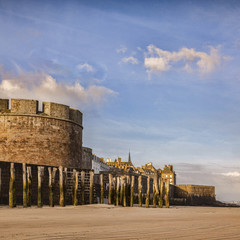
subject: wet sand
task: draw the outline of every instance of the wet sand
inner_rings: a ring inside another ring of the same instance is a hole
[[[44,239],[240,239],[240,208],[187,207],[172,207],[168,209],[138,208],[139,207],[127,208],[117,207],[105,205],[87,205],[75,207],[70,206],[62,208],[58,207],[51,208],[47,207],[40,209],[34,207],[25,209],[21,208],[10,209],[6,207],[0,207],[0,239],[27,239],[31,240]]]

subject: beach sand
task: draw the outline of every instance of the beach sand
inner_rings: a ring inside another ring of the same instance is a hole
[[[0,239],[29,239],[33,240],[42,239],[240,239],[240,208],[200,207],[177,207],[149,209],[136,207],[130,208],[117,207],[98,204],[100,205],[88,205],[75,207],[71,206],[50,208],[45,206],[40,209],[33,207],[25,209],[18,207],[14,209],[10,209],[7,207],[0,207]]]

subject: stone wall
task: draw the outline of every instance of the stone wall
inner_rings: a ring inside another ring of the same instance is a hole
[[[79,205],[80,204],[89,204],[90,180],[90,170],[75,169],[79,172],[78,183],[78,187],[77,196]],[[0,162],[0,204],[8,205],[9,197],[9,192],[10,170],[10,163],[6,162]],[[16,205],[23,205],[23,177],[22,164],[18,163],[14,163],[15,173],[16,197]],[[27,167],[31,167],[32,183],[32,202],[31,200],[32,205],[37,205],[38,189],[38,166],[40,165],[27,164]],[[67,168],[66,193],[66,205],[73,205],[73,168]],[[49,174],[48,169],[49,167],[44,166],[44,172],[42,184],[42,197],[43,205],[49,205],[49,189],[48,185],[49,181]],[[54,200],[55,205],[59,205],[59,173],[57,169],[55,177]],[[84,203],[81,200],[81,190],[82,192],[81,183],[81,171],[84,171],[85,175],[84,182]],[[51,170],[53,169],[53,166],[50,166]]]
[[[83,147],[82,148],[82,160],[83,158],[82,164],[82,168],[85,169],[92,169],[92,150],[91,148]]]
[[[175,185],[174,188],[174,198],[179,198],[186,199],[186,204],[191,205],[207,205],[212,204],[216,201],[215,196],[215,188],[214,186],[194,185]]]
[[[7,99],[0,99],[0,111],[4,110],[8,110],[9,108],[9,100]]]
[[[8,100],[4,99],[0,99],[0,161],[44,165],[69,167],[84,168],[91,169],[91,161],[85,163],[82,157],[82,113],[65,105],[45,102],[43,104],[43,111],[38,111],[38,101],[34,100],[11,99],[11,109],[8,108]]]

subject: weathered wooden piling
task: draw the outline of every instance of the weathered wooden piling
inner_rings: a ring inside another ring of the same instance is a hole
[[[156,185],[158,185],[157,181],[158,177],[157,172],[154,173],[153,188],[153,208],[156,208],[156,205],[158,193],[158,186]]]
[[[22,169],[23,185],[23,207],[26,208],[27,206],[27,174],[26,167],[26,163],[22,163]]]
[[[123,178],[123,207],[126,207],[127,205],[127,185],[126,187],[127,183],[127,180],[125,175]]]
[[[142,207],[142,178],[141,174],[138,178],[138,201],[139,207]]]
[[[146,208],[149,208],[150,196],[150,176],[148,176],[147,179],[147,188],[146,201],[145,206],[146,204]]]
[[[120,182],[120,178],[118,175],[116,185],[116,199],[115,203],[116,201],[116,206],[120,205],[119,204],[119,188]]]
[[[2,172],[2,169],[0,167],[0,195],[1,197],[2,185],[2,174],[1,176]]]
[[[160,176],[159,178],[159,201],[158,202],[159,208],[162,208],[163,206],[163,180]]]
[[[112,192],[113,190],[112,197],[112,204],[116,205],[116,190],[117,178],[115,177],[113,177],[113,186],[112,190],[113,188]]]
[[[73,205],[76,206],[78,205],[77,190],[78,192],[78,178],[79,172],[74,169],[73,172]]]
[[[42,197],[42,184],[44,173],[44,167],[42,166],[38,166],[38,198],[37,205],[38,207],[42,207],[43,206]]]
[[[64,176],[64,203],[66,207],[67,192],[68,178],[68,169],[65,167],[63,172]]]
[[[29,165],[27,168],[27,206],[30,207],[31,205],[32,189],[32,177],[31,168]]]
[[[169,208],[169,196],[170,184],[170,180],[168,179],[166,179],[165,184],[165,204],[166,208]]]
[[[123,198],[124,184],[123,176],[121,176],[120,179],[120,202],[119,200],[121,206],[122,204],[123,206]]]
[[[85,172],[83,169],[81,172],[81,205],[84,205],[85,203],[85,195],[84,197],[85,193]]]
[[[109,173],[109,187],[108,191],[109,189],[108,194],[108,204],[112,204],[112,175],[113,174]]]
[[[15,177],[15,172],[14,163],[11,163],[10,166],[10,174],[9,191],[9,207],[11,208],[16,207],[16,194]]]
[[[134,186],[135,176],[131,176],[131,187],[130,202],[130,206],[133,207],[134,201]]]
[[[93,193],[94,179],[94,171],[92,170],[90,170],[89,174],[90,172],[90,186],[89,199],[89,203],[92,204],[93,204]]]
[[[130,202],[131,188],[131,179],[129,175],[127,175],[126,180],[126,198],[127,204],[126,202],[127,206],[130,206]]]
[[[54,199],[55,183],[55,177],[57,169],[58,168],[53,168],[53,169],[50,167],[48,167],[49,178],[49,182],[48,186],[49,190],[49,205],[50,207],[54,207]]]
[[[104,182],[103,175],[101,172],[100,177],[100,187],[101,191],[100,198],[100,203],[103,204],[104,202]]]
[[[61,165],[59,168],[59,191],[60,191],[59,195],[60,193],[59,198],[59,205],[62,207],[66,206],[65,205],[65,192],[64,181],[64,177],[63,168]]]

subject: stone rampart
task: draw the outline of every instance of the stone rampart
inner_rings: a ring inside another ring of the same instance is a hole
[[[186,199],[186,204],[191,205],[207,205],[212,204],[216,201],[215,196],[215,188],[214,186],[196,185],[175,185],[174,188],[174,198],[179,198]]]
[[[82,161],[82,114],[79,110],[72,109],[65,105],[55,103],[45,102],[43,104],[43,111],[39,111],[38,106],[38,101],[34,100],[16,99],[11,99],[11,108],[9,108],[9,99],[0,99],[0,161],[20,163],[37,164],[41,165],[71,167],[84,168],[87,164]]]
[[[92,160],[93,156],[92,154],[92,150],[91,148],[83,147],[82,148],[82,157],[83,161],[82,168],[85,169],[92,169]]]

